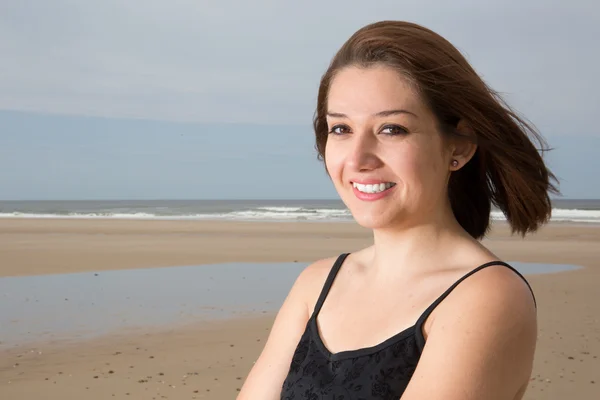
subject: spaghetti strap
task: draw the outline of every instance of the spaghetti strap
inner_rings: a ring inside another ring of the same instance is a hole
[[[492,261],[483,264],[472,270],[467,273],[459,279],[435,300],[422,314],[415,325],[417,333],[417,343],[421,350],[423,349],[425,340],[422,333],[422,327],[424,323],[433,311],[456,287],[470,276],[483,269],[492,266],[500,265],[508,268],[517,274],[527,285],[532,294],[535,307],[537,307],[537,304],[533,290],[525,277],[513,267],[502,261]]]
[[[323,305],[324,302],[332,286],[333,282],[343,263],[346,258],[350,253],[343,253],[337,258],[329,273],[321,292],[314,309],[313,313],[312,318],[316,318]]]

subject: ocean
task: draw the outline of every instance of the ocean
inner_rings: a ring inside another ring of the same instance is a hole
[[[0,218],[103,218],[126,219],[174,219],[270,221],[352,221],[351,214],[340,200],[99,200],[31,201],[0,201]],[[584,223],[600,223],[600,199],[558,199],[553,202],[552,221]],[[496,210],[491,213],[494,220],[503,220],[505,215]]]

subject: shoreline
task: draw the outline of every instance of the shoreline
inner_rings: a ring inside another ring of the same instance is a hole
[[[63,219],[0,219],[0,276],[22,276],[76,272],[212,264],[227,262],[310,262],[368,246],[372,243],[371,232],[354,223],[314,222],[307,223],[283,222],[208,221],[184,220],[171,221],[161,220]],[[501,257],[507,259],[502,253],[507,250],[516,251],[521,262],[535,262],[527,249],[528,244],[570,239],[571,252],[576,252],[588,242],[600,242],[600,226],[584,224],[549,223],[537,232],[524,238],[511,234],[505,222],[493,222],[488,236],[481,241]],[[569,264],[568,259],[557,253],[553,258],[544,253],[536,255],[543,262]]]
[[[184,221],[213,223],[217,222],[248,223],[298,223],[337,224],[356,223],[352,217],[335,219],[318,218],[303,218],[299,217],[289,218],[249,218],[233,217],[229,218],[223,217],[210,217],[176,216],[162,216],[140,217],[92,216],[69,216],[57,214],[49,216],[0,216],[0,221],[25,220],[35,220],[40,221],[47,220],[51,221],[53,220],[66,221],[70,220],[87,221],[126,221],[130,222],[141,221],[153,221],[176,222]],[[583,226],[600,226],[600,220],[579,220],[551,219],[548,224]],[[490,217],[490,224],[506,224],[506,218],[496,218]]]

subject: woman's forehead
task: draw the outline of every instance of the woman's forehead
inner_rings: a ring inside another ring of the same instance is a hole
[[[368,68],[348,67],[338,72],[330,85],[327,104],[328,113],[344,114],[349,117],[353,115],[360,116],[373,115],[388,110],[406,110],[416,114],[420,111],[423,105],[419,96],[409,81],[396,71],[386,67],[372,67]]]

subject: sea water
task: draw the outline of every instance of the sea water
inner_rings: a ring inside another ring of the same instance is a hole
[[[84,218],[137,219],[204,220],[293,221],[321,221],[326,222],[353,221],[349,211],[340,200],[109,200],[93,200],[81,201],[71,200],[69,201],[0,201],[0,218]],[[600,200],[587,200],[555,199],[553,201],[552,222],[600,223]],[[503,213],[498,210],[492,210],[491,216],[493,220],[505,220]]]

